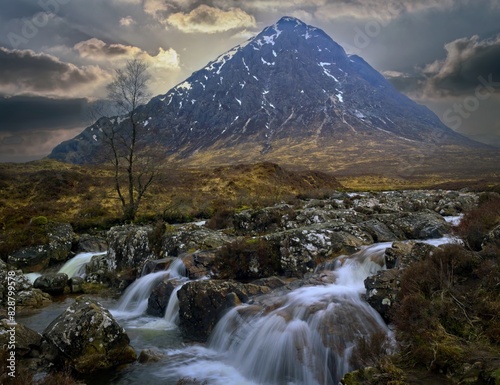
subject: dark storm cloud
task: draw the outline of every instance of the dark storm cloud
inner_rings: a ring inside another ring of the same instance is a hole
[[[45,54],[38,54],[29,50],[10,50],[0,47],[0,92],[4,94],[41,93],[64,95],[69,94],[82,87],[87,87],[89,84],[96,83],[107,76],[99,67],[91,66],[80,68],[70,63],[63,62],[53,56]]]
[[[15,96],[13,97],[0,97],[0,123],[1,121],[0,132],[6,132],[17,133],[39,129],[52,130],[77,126],[85,123],[85,112],[88,105],[86,99],[51,99],[42,97],[24,96]]]
[[[86,116],[88,105],[86,99],[52,99],[41,97],[15,96],[13,97],[0,97],[0,162],[16,162],[37,159],[47,155],[58,143],[71,138],[78,134],[88,123]]]
[[[482,40],[476,35],[469,38],[464,38],[458,39],[445,45],[445,49],[447,53],[446,59],[437,61],[425,67],[423,71],[429,78],[426,87],[426,93],[430,96],[439,95],[443,96],[450,95],[463,95],[474,91],[480,85],[484,84],[485,81],[491,83],[490,92],[496,92],[500,93],[500,35],[492,39]]]

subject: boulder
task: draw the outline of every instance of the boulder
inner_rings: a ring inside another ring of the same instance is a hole
[[[373,238],[374,242],[387,242],[394,241],[398,240],[398,237],[383,223],[375,219],[371,219],[366,221],[359,223],[360,228],[367,232]]]
[[[318,263],[338,255],[355,251],[361,246],[373,243],[373,239],[358,227],[354,225],[344,224],[337,222],[329,222],[327,223],[269,235],[265,237],[280,243],[280,264],[285,276],[292,277],[302,277],[304,274],[313,272]]]
[[[157,349],[145,349],[140,352],[138,359],[138,362],[143,364],[145,363],[158,362],[163,360],[167,357],[164,353]]]
[[[441,215],[433,211],[432,211],[426,209],[418,212],[408,212],[396,214],[378,214],[373,216],[373,217],[386,225],[400,240],[409,239],[421,239],[438,238],[442,237],[450,232],[451,228]]]
[[[400,290],[400,281],[402,276],[403,270],[395,269],[391,269],[387,270],[381,270],[376,275],[366,278],[364,282],[366,290],[366,300],[382,317],[386,322],[390,322],[390,311]]]
[[[172,261],[176,259],[175,257],[168,257],[157,260],[147,260],[143,266],[141,275],[145,275],[156,272],[161,271],[167,270],[172,262]]]
[[[11,323],[6,319],[2,319],[0,322],[0,346],[6,348],[10,341],[10,337],[14,336],[13,340],[15,340],[15,351],[17,357],[28,357],[32,355],[34,351],[39,351],[42,343],[42,336],[38,333],[20,323]]]
[[[37,272],[42,270],[51,264],[62,262],[66,261],[71,254],[72,247],[76,239],[76,235],[73,230],[70,224],[66,223],[48,222],[46,231],[48,240],[47,244],[23,248],[9,255],[9,263],[17,268],[21,269],[25,272]]]
[[[75,251],[76,253],[91,252],[97,252],[106,251],[108,248],[108,246],[105,238],[101,237],[94,236],[87,234],[83,234],[79,236],[76,250]]]
[[[247,302],[251,297],[267,293],[271,291],[268,287],[217,280],[200,280],[186,283],[178,292],[179,304],[180,329],[185,337],[194,341],[205,342],[219,320],[228,308],[242,302]]]
[[[83,278],[76,276],[74,276],[68,280],[68,285],[72,294],[74,294],[83,293],[83,288],[84,282],[85,282]]]
[[[124,270],[133,270],[140,274],[143,264],[152,254],[149,243],[149,238],[152,228],[148,226],[143,226],[125,225],[113,227],[107,232],[107,241],[109,245],[107,258],[114,261],[117,272]]]
[[[52,295],[60,295],[64,294],[65,289],[68,283],[68,278],[67,274],[63,273],[49,273],[41,276],[37,278],[34,282],[33,286],[38,289],[42,290],[42,291]]]
[[[34,288],[28,277],[24,276],[21,270],[14,270],[14,267],[6,264],[0,260],[0,308],[7,308],[8,290],[9,284],[15,287],[16,291],[15,300],[16,310],[18,314],[26,313],[26,312],[43,307],[52,302],[50,295],[41,291],[41,290]]]
[[[216,255],[214,251],[198,251],[196,252],[183,254],[179,256],[182,260],[186,269],[186,274],[188,278],[193,279],[198,279],[210,276],[211,272],[215,259]]]
[[[188,224],[176,227],[166,232],[163,238],[162,245],[162,250],[165,255],[174,256],[179,256],[184,253],[191,253],[197,250],[210,250],[215,249],[234,240],[234,237],[227,234],[221,230],[211,230],[204,226],[193,223]]]
[[[43,335],[50,345],[57,349],[56,363],[60,365],[69,365],[79,373],[88,374],[136,361],[136,352],[129,344],[130,340],[124,329],[117,323],[109,312],[97,302],[82,295],[44,330]]]
[[[166,278],[157,284],[153,289],[148,299],[147,314],[154,316],[163,317],[173,291],[176,287],[180,285],[180,281],[176,279]]]

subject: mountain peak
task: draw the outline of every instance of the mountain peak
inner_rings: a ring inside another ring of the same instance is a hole
[[[212,159],[212,163],[252,162],[265,160],[295,164],[295,158],[299,157],[303,166],[317,165],[318,159],[324,159],[323,167],[342,167],[353,162],[352,153],[371,151],[374,157],[382,153],[406,154],[417,149],[426,150],[434,143],[469,146],[468,142],[443,125],[431,111],[400,94],[384,77],[360,57],[346,55],[344,49],[322,30],[306,24],[297,18],[285,16],[256,36],[224,53],[163,95],[155,97],[146,105],[138,109],[139,123],[144,129],[143,142],[161,142],[167,153],[181,159]],[[102,141],[99,121],[72,141],[56,148],[51,156],[60,159],[72,159],[76,152],[83,162],[93,158],[92,152],[98,152]],[[109,122],[114,125],[121,124],[119,119]],[[376,158],[386,169],[386,163]]]
[[[307,24],[306,24],[299,19],[294,17],[288,16],[283,16],[276,24],[276,25],[285,26],[307,26]]]

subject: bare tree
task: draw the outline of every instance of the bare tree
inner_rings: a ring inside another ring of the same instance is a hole
[[[157,152],[140,141],[141,130],[145,127],[139,122],[137,108],[148,100],[149,96],[147,84],[149,80],[146,63],[139,59],[134,59],[127,62],[124,68],[116,70],[115,76],[111,84],[107,87],[108,97],[116,106],[122,117],[127,117],[119,124],[112,124],[107,120],[108,124],[104,124],[102,130],[105,143],[108,151],[107,155],[112,164],[114,172],[114,187],[122,206],[124,220],[134,221],[143,196],[153,183],[159,172]]]

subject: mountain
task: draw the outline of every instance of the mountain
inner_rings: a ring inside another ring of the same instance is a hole
[[[434,113],[400,93],[379,73],[359,56],[349,55],[323,31],[292,17],[284,17],[275,24],[266,28],[255,37],[223,54],[163,95],[157,96],[138,110],[143,131],[141,141],[161,144],[169,158],[190,165],[215,165],[244,162],[271,161],[294,167],[321,168],[325,170],[350,173],[393,172],[416,174],[428,170],[455,168],[467,152],[469,169],[476,159],[482,168],[484,162],[478,152],[490,149],[458,134],[444,125]],[[91,163],[102,150],[101,130],[105,125],[120,124],[121,118],[102,118],[75,138],[56,147],[48,157],[75,163]]]

